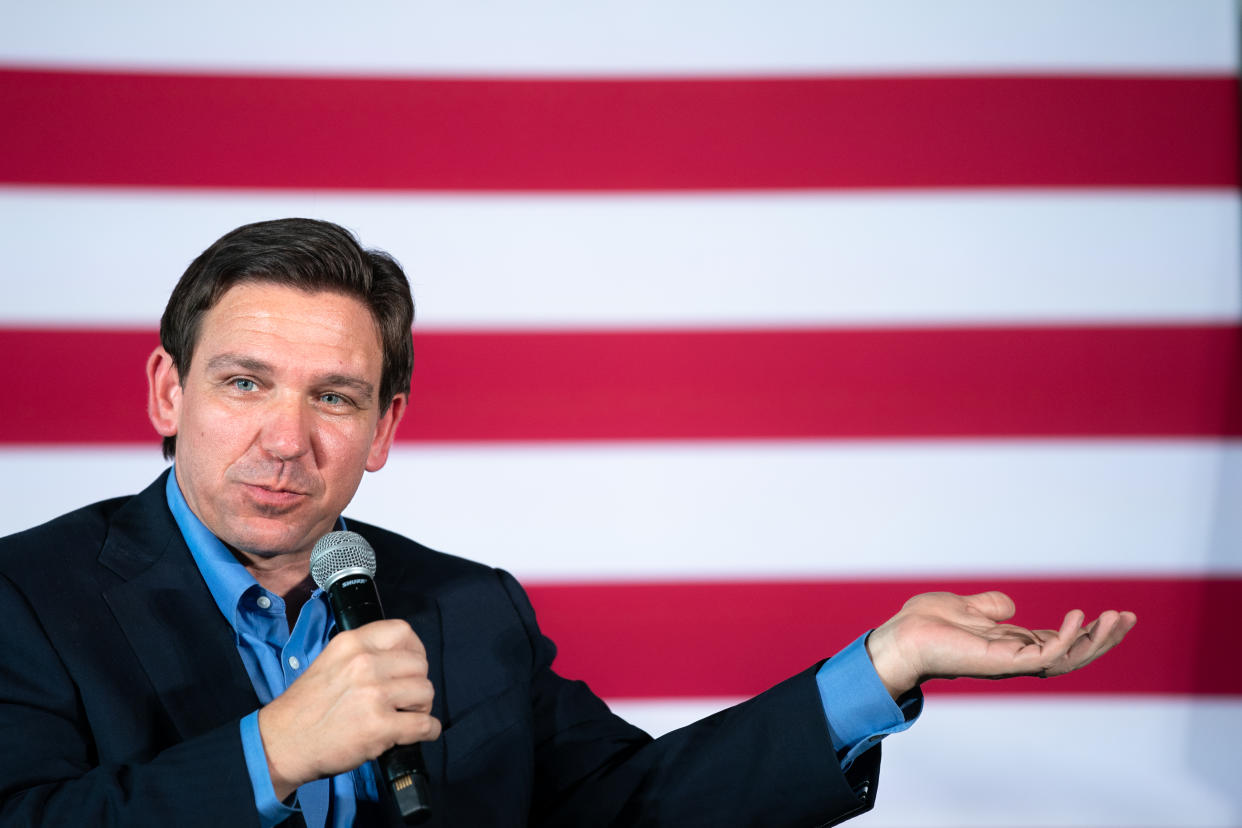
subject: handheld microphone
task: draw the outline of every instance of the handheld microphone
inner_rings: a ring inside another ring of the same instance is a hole
[[[339,632],[348,630],[385,618],[374,581],[376,566],[374,550],[364,538],[354,532],[336,531],[325,535],[317,541],[312,550],[310,566],[313,581],[327,594]],[[431,814],[427,789],[426,772],[419,747],[415,745],[397,745],[379,756],[376,761],[401,816],[407,825],[417,825],[427,820]]]

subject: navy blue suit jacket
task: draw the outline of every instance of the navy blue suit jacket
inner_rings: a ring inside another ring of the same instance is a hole
[[[97,503],[0,542],[0,825],[74,825],[245,826],[259,823],[240,742],[239,719],[260,707],[227,625],[210,595],[166,506],[163,476],[139,495]],[[377,551],[377,583],[388,616],[406,618],[426,647],[436,694],[433,712],[445,726],[440,740],[423,745],[436,825],[477,826],[567,825],[815,825],[832,823],[870,808],[878,775],[879,749],[866,753],[846,777],[832,751],[812,668],[747,702],[656,740],[618,718],[582,683],[566,680],[551,670],[556,648],[540,633],[523,589],[502,571],[430,550],[391,532],[349,520]],[[389,814],[372,810],[366,820],[392,824]]]

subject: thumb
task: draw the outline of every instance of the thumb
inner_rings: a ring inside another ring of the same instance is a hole
[[[967,603],[968,607],[978,612],[993,621],[1004,621],[1012,617],[1016,611],[1016,606],[1012,599],[1003,592],[993,590],[968,596],[964,596],[963,600]]]

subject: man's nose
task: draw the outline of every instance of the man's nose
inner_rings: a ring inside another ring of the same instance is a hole
[[[310,415],[309,404],[290,395],[279,397],[273,401],[261,434],[261,447],[269,454],[283,461],[291,460],[306,453],[311,446],[310,429]]]

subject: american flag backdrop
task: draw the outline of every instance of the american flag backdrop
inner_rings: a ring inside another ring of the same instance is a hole
[[[349,512],[450,552],[508,568],[528,587],[564,674],[585,679],[622,714],[658,734],[754,693],[843,646],[920,590],[1004,588],[1018,601],[1018,624],[1056,627],[1065,609],[1133,608],[1141,621],[1124,646],[1084,672],[1064,679],[933,683],[922,721],[888,742],[878,807],[854,824],[882,826],[1242,826],[1242,305],[1237,4],[1231,0],[763,2],[490,2],[92,3],[0,4],[0,346],[6,375],[0,417],[0,535],[146,484],[164,467],[146,412],[142,367],[171,287],[190,260],[223,232],[249,221],[297,214],[334,220],[398,257],[411,277],[418,311],[413,401],[388,468],[366,479]]]

